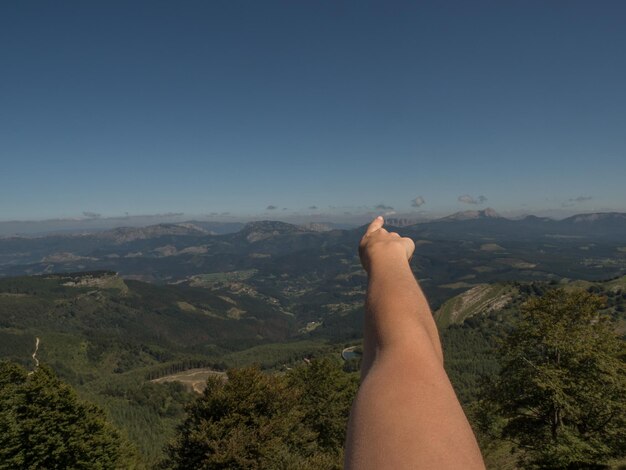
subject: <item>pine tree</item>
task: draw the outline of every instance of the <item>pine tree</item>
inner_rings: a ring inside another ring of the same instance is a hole
[[[603,299],[585,292],[568,293],[560,288],[530,300],[523,306],[520,320],[514,329],[503,342],[499,352],[501,369],[497,380],[486,386],[481,404],[483,415],[495,415],[501,417],[496,426],[483,420],[483,430],[490,430],[500,438],[515,442],[520,461],[525,468],[570,468],[603,463],[609,459],[626,455],[626,387],[625,342],[615,334],[615,326],[608,314],[602,312]]]
[[[316,433],[316,442],[321,448],[331,452],[336,452],[343,447],[350,410],[358,388],[358,382],[356,374],[346,374],[337,362],[329,358],[312,361],[309,366],[295,368],[287,376],[290,386],[302,389],[300,403],[304,412],[303,422]]]
[[[217,469],[261,469],[340,470],[342,463],[342,450],[350,404],[356,391],[356,380],[349,377],[342,371],[340,366],[329,361],[312,361],[310,365],[299,367],[285,375],[262,373],[258,368],[230,369],[226,381],[217,377],[209,378],[203,395],[188,407],[186,421],[179,427],[177,439],[167,448],[168,459],[162,466],[174,469],[204,468]]]
[[[94,405],[80,401],[75,391],[68,385],[59,380],[49,368],[41,366],[30,374],[20,366],[3,360],[0,364],[0,469],[37,469],[41,468],[94,469],[127,468],[132,466],[126,444],[115,429],[107,422],[102,411]]]

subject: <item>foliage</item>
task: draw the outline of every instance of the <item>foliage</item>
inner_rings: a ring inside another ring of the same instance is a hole
[[[37,358],[54,369],[60,378],[75,387],[81,396],[103,408],[112,421],[137,447],[146,466],[150,469],[163,458],[163,447],[175,435],[175,428],[184,418],[183,405],[194,397],[177,384],[152,384],[149,380],[197,367],[221,370],[257,363],[264,370],[285,370],[307,357],[338,356],[340,349],[361,339],[363,316],[362,299],[364,279],[358,261],[340,254],[345,242],[306,254],[319,259],[314,269],[318,274],[299,272],[291,256],[278,256],[281,247],[275,246],[277,255],[270,258],[251,258],[268,265],[248,279],[233,281],[230,286],[201,289],[184,284],[157,285],[123,279],[110,272],[51,274],[0,279],[0,358],[31,366],[36,337],[41,339]],[[520,292],[513,299],[513,305],[502,310],[473,309],[463,323],[442,329],[441,334],[449,376],[463,404],[468,405],[478,396],[478,376],[497,374],[498,365],[491,352],[494,341],[509,325],[524,297],[551,289],[546,283],[506,283],[506,292]],[[626,326],[623,312],[626,307],[626,277],[601,282],[575,281],[570,285],[606,295],[611,314]],[[352,275],[336,278],[333,266],[344,257],[348,264],[340,264]],[[246,313],[239,319],[229,317],[228,310],[234,306]],[[280,268],[290,275],[285,277],[272,274],[267,270]],[[358,361],[343,363],[346,370],[358,370]],[[310,320],[318,326],[311,330],[300,328]],[[451,295],[450,289],[441,289],[445,299]],[[312,423],[325,418],[320,411]],[[337,404],[334,398],[321,408]],[[352,241],[345,246],[354,252]],[[327,439],[320,434],[318,442]]]
[[[314,341],[271,344],[272,338],[283,339],[291,317],[272,309],[244,294],[229,294],[228,301],[208,290],[184,286],[161,286],[123,280],[112,273],[77,273],[0,279],[0,358],[31,365],[36,336],[40,339],[38,359],[53,368],[61,378],[77,388],[80,394],[105,409],[115,424],[138,446],[147,467],[163,459],[162,448],[173,435],[175,427],[184,417],[182,406],[191,395],[176,389],[174,384],[145,384],[146,380],[193,367],[223,368],[259,361],[266,367],[281,366],[316,352],[328,352],[329,346]],[[238,320],[227,317],[227,311],[234,305],[255,315]],[[240,351],[250,346],[257,346],[253,351]]]
[[[347,423],[352,403],[357,391],[358,385],[355,374],[347,374],[330,358],[312,361],[308,366],[295,368],[287,376],[287,380],[290,387],[304,390],[299,401],[304,411],[303,423],[317,434],[317,444],[323,449],[333,451],[341,449],[344,443]]]
[[[603,299],[583,291],[568,292],[561,289],[554,289],[528,301],[522,308],[521,317],[515,328],[504,340],[499,350],[501,368],[497,379],[486,384],[479,414],[481,430],[515,443],[518,456],[524,468],[535,467],[565,468],[603,463],[612,458],[626,455],[626,372],[624,342],[615,335],[613,323],[609,315],[602,312]]]
[[[217,378],[209,378],[203,395],[188,407],[188,416],[180,427],[178,437],[168,448],[169,458],[163,466],[175,469],[200,468],[223,469],[291,469],[341,469],[342,448],[350,405],[356,391],[356,379],[347,377],[336,362],[327,361],[312,361],[311,366],[303,366],[284,375],[262,373],[258,368],[230,369],[227,381]]]
[[[81,402],[72,388],[59,380],[49,368],[43,366],[30,373],[18,365],[4,361],[0,365],[0,468],[42,468],[97,469],[132,467],[131,457],[126,444],[119,434],[105,419],[103,412],[94,405]]]
[[[442,330],[440,334],[445,357],[444,364],[447,373],[462,404],[467,404],[473,402],[479,394],[480,388],[480,376],[491,376],[497,373],[498,365],[492,353],[495,338],[499,333],[500,325],[491,325],[485,318],[481,318],[475,327],[467,325],[460,326],[454,325]]]

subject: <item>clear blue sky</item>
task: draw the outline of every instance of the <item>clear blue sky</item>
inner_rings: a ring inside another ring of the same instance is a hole
[[[450,211],[482,206],[458,202],[458,196],[485,197],[483,205],[502,211],[537,211],[567,207],[581,212],[602,209],[626,210],[626,1],[431,2],[240,1],[108,1],[2,2],[0,8],[0,220],[79,216],[84,210],[106,216],[174,212],[197,214],[228,211],[234,214],[268,213],[267,206],[306,212],[311,205],[322,211],[365,211],[383,203],[403,213],[413,210]],[[411,208],[411,200],[420,195],[426,201],[419,209]]]

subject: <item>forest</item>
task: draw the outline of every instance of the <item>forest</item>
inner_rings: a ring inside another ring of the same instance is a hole
[[[352,401],[358,382],[358,359],[341,360],[342,348],[361,345],[358,332],[363,313],[358,310],[331,317],[326,326],[303,332],[296,325],[259,316],[249,329],[224,313],[224,301],[201,288],[149,285],[135,281],[123,281],[107,271],[72,275],[60,275],[1,279],[0,283],[1,355],[7,361],[3,373],[21,376],[25,385],[31,383],[25,370],[43,371],[48,383],[73,389],[77,398],[98,409],[99,417],[118,430],[122,457],[141,469],[162,465],[184,468],[184,423],[190,423],[190,413],[198,412],[198,399],[217,400],[227,407],[228,394],[243,393],[230,377],[241,377],[243,390],[259,383],[259,400],[267,400],[264,394],[288,394],[280,400],[294,404],[308,397],[306,414],[330,409],[328,402],[312,400],[329,396],[329,390],[340,390],[346,402]],[[485,397],[485,383],[496,380],[503,368],[497,350],[522,318],[525,304],[560,290],[569,295],[580,291],[597,299],[594,310],[606,316],[619,336],[624,334],[625,277],[602,281],[540,282],[513,282],[483,290],[472,302],[453,300],[435,312],[445,353],[445,365],[455,389],[479,435],[490,468],[515,468],[516,457],[509,453],[512,447],[493,435],[493,422],[486,426],[477,406]],[[345,407],[333,417],[334,447],[319,447],[319,430],[304,429],[309,453],[293,455],[283,448],[275,452],[293,459],[302,468],[338,468],[342,446],[347,412]],[[216,375],[203,384],[202,398],[185,382],[153,380],[190,370],[225,371],[229,379],[225,382]],[[243,450],[235,452],[244,460],[234,464],[231,456],[219,456],[225,468],[254,468]],[[41,338],[37,355],[41,368],[35,368],[32,357],[36,338]],[[216,313],[199,315],[187,306],[194,306]],[[318,376],[309,383],[303,380],[315,371],[325,376],[323,381]],[[269,412],[272,417],[287,411],[278,409]],[[101,279],[101,284],[94,289],[93,278]],[[232,337],[224,332],[232,322]],[[296,443],[280,442],[291,449]],[[326,388],[324,392],[314,391],[317,386]],[[266,332],[267,337],[259,338],[259,331]],[[229,442],[228,446],[239,446],[243,443]],[[258,468],[272,468],[272,462]]]

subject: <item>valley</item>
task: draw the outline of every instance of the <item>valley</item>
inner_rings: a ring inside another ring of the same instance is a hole
[[[136,445],[148,466],[162,459],[162,450],[183,415],[183,406],[200,390],[209,375],[222,375],[226,369],[257,363],[264,370],[282,372],[311,359],[325,357],[343,358],[345,371],[358,370],[366,279],[355,250],[363,229],[317,231],[280,222],[251,222],[236,232],[212,235],[188,224],[90,235],[0,239],[0,356],[33,369],[33,359],[51,367],[85,398],[99,404]],[[607,311],[619,321],[620,332],[626,332],[626,254],[623,249],[626,232],[626,219],[622,213],[561,221],[504,219],[490,215],[431,222],[396,228],[402,235],[415,239],[417,247],[411,266],[426,293],[440,329],[446,357],[446,367],[463,404],[474,401],[480,377],[498,371],[491,352],[494,342],[528,297],[556,287],[587,290],[605,297]]]

